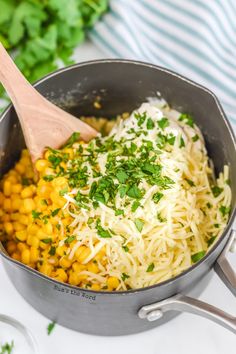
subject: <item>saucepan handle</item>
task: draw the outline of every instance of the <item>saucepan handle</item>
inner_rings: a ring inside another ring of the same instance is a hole
[[[236,317],[229,314],[216,307],[202,301],[180,294],[174,296],[156,303],[144,306],[139,310],[138,314],[141,319],[145,319],[149,321],[154,321],[159,319],[163,316],[165,312],[172,311],[189,312],[209,319],[221,325],[236,334]],[[236,274],[226,258],[228,251],[236,252],[236,231],[232,230],[226,246],[216,262],[214,268],[216,272],[225,284],[236,297]]]

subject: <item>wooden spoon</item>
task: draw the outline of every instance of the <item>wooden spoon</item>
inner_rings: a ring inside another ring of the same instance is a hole
[[[73,132],[80,132],[81,140],[88,141],[92,138],[97,136],[98,132],[90,126],[54,105],[46,99],[34,88],[30,84],[25,78],[16,66],[1,43],[0,44],[0,81],[6,90],[11,99],[20,121],[28,150],[29,149],[31,156],[33,162],[42,156],[45,147],[49,146],[53,148],[58,148],[67,141]]]

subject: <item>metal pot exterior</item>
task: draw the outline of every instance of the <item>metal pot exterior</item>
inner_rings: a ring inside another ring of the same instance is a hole
[[[213,160],[217,174],[227,163],[230,167],[230,178],[233,195],[232,208],[232,214],[227,228],[221,238],[209,253],[207,257],[187,271],[173,279],[158,285],[135,291],[113,293],[103,292],[94,292],[74,287],[54,281],[23,265],[9,258],[0,243],[0,251],[5,269],[17,290],[34,308],[49,318],[64,326],[81,332],[102,335],[116,335],[136,333],[152,328],[167,321],[176,316],[176,312],[168,312],[160,321],[152,322],[138,318],[138,311],[142,306],[162,300],[178,293],[190,294],[197,297],[207,284],[215,261],[225,246],[235,212],[236,180],[236,158],[234,137],[217,100],[211,92],[200,86],[167,70],[152,65],[135,62],[116,60],[107,60],[79,64],[59,71],[43,79],[36,85],[38,90],[45,96],[77,116],[84,115],[91,115],[113,117],[123,112],[132,110],[150,97],[155,97],[159,91],[163,98],[176,109],[193,114],[196,122],[204,134],[209,154]],[[0,122],[0,152],[1,156],[0,167],[1,173],[7,172],[19,155],[24,143],[19,123],[12,107],[4,113]],[[100,110],[95,109],[93,103],[98,96],[102,106]]]

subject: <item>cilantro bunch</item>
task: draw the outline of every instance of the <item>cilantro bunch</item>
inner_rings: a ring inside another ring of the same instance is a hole
[[[99,18],[108,8],[108,0],[0,0],[0,40],[4,46],[14,57],[15,62],[19,68],[31,83],[61,66],[73,63],[71,56],[75,47],[79,44],[84,41],[86,30],[92,27]],[[0,86],[0,97],[4,97],[4,90]]]

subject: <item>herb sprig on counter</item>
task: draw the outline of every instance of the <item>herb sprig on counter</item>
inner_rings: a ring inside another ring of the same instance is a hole
[[[10,345],[9,343],[4,343],[6,344],[1,345],[0,350],[0,354],[12,354],[13,352],[14,345],[14,341],[11,341]]]

